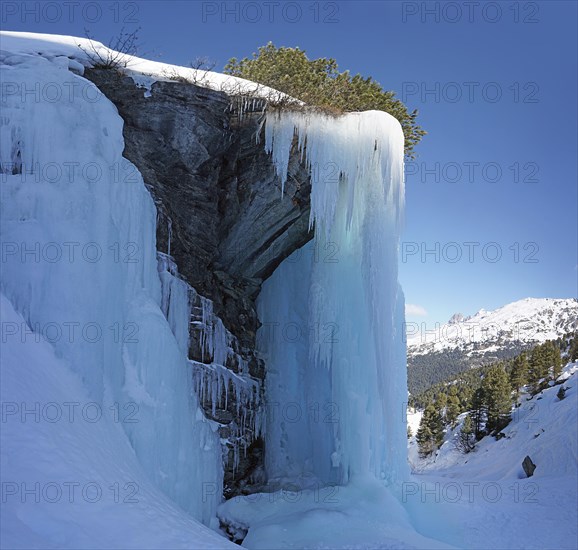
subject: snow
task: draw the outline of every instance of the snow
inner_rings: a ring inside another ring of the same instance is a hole
[[[407,413],[407,425],[410,427],[412,435],[415,436],[419,427],[420,422],[423,415],[423,411],[416,409],[408,408]]]
[[[201,86],[233,95],[247,95],[251,97],[250,101],[241,103],[242,110],[255,107],[254,98],[261,98],[276,101],[282,100],[302,104],[287,95],[265,86],[240,78],[211,71],[182,67],[141,58],[128,54],[119,58],[124,66],[123,72],[133,78],[136,84],[143,88],[145,97],[150,97],[152,84],[157,81],[184,79]],[[105,60],[113,51],[99,42],[80,37],[8,31],[1,31],[1,49],[12,53],[38,55],[82,74],[84,67],[92,65],[92,59],[97,54]]]
[[[311,489],[303,489],[297,484],[288,484],[285,490],[233,498],[220,506],[219,517],[225,522],[242,532],[250,528],[247,536],[242,545],[251,549],[296,548],[336,549],[340,548],[357,549],[365,548],[396,549],[424,548],[431,549],[452,548],[445,543],[420,535],[415,529],[407,512],[393,494],[374,478],[358,479],[354,482],[344,486],[315,487]]]
[[[5,296],[0,295],[3,329],[1,373],[2,426],[0,444],[2,494],[0,547],[5,548],[228,548],[229,542],[195,520],[164,494],[151,480],[129,442],[123,428],[131,418],[143,422],[140,411],[134,416],[110,395],[100,402],[95,402],[79,375],[74,373],[69,362],[58,355],[52,345],[43,339],[10,337],[6,327],[21,326],[25,322]],[[208,486],[205,493],[210,494],[213,488]]]

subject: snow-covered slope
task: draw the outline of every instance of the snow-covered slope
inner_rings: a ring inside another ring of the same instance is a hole
[[[28,336],[22,339],[20,330],[27,325],[7,298],[0,294],[3,332],[1,370],[2,425],[0,443],[2,494],[0,544],[1,548],[227,548],[228,541],[193,519],[158,489],[140,463],[123,430],[129,411],[117,408],[112,401],[96,402],[88,392],[79,375],[73,372],[68,362],[59,356],[51,344],[28,329]],[[11,328],[18,327],[18,335],[10,335]]]
[[[497,441],[492,436],[486,436],[478,443],[475,452],[464,454],[455,449],[454,440],[460,429],[464,415],[460,416],[458,426],[446,434],[444,443],[433,459],[418,459],[417,448],[410,442],[409,460],[414,471],[423,472],[434,470],[439,473],[445,470],[470,474],[475,471],[477,479],[500,479],[510,477],[525,477],[521,465],[523,458],[528,454],[538,466],[534,477],[564,476],[577,474],[578,462],[578,363],[571,363],[565,367],[558,381],[565,380],[564,387],[568,388],[565,399],[559,400],[556,395],[561,385],[552,386],[532,398],[524,392],[520,399],[521,405],[512,411],[512,421],[503,431],[506,437]]]
[[[433,511],[443,511],[456,517],[456,533],[462,537],[460,546],[471,548],[578,548],[578,363],[566,365],[559,380],[565,380],[563,385],[567,390],[562,401],[557,396],[560,385],[550,387],[532,398],[522,393],[520,407],[513,409],[511,422],[503,431],[505,437],[497,441],[493,436],[485,436],[471,453],[463,454],[456,450],[454,440],[459,431],[463,414],[457,427],[446,434],[444,443],[435,457],[419,459],[414,436],[409,444],[409,457],[414,474],[405,491],[406,501],[415,505],[430,504]],[[526,455],[537,465],[532,478],[527,478],[521,465]],[[425,531],[431,535],[432,525]]]
[[[516,346],[539,343],[560,337],[567,333],[578,329],[578,299],[569,299],[527,298],[509,304],[493,311],[480,310],[475,315],[465,318],[457,313],[447,324],[426,329],[410,323],[407,328],[407,346],[409,355],[423,355],[434,352],[457,349],[471,356],[478,356],[512,346]]]

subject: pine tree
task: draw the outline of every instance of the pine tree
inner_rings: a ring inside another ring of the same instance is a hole
[[[504,369],[500,366],[493,366],[488,371],[482,382],[483,398],[486,406],[487,416],[486,431],[489,433],[497,433],[507,425],[511,419],[511,394],[510,383]]]
[[[570,362],[574,362],[578,361],[578,337],[575,336],[571,341],[568,356]]]
[[[407,427],[407,438],[409,439],[411,438],[413,434],[410,426],[408,424]]]
[[[441,417],[435,406],[431,403],[426,406],[416,437],[418,444],[420,457],[424,458],[430,455],[437,450],[443,441],[443,425]]]
[[[520,388],[527,383],[529,364],[525,352],[522,352],[521,354],[514,358],[510,375],[510,387],[515,392],[517,400],[519,394]]]
[[[465,418],[459,433],[456,440],[456,448],[464,453],[469,453],[474,449],[476,441],[474,426],[471,416],[468,414]]]
[[[351,77],[349,71],[340,72],[336,60],[329,58],[309,59],[305,51],[298,48],[277,47],[270,42],[261,48],[249,58],[231,58],[224,68],[224,73],[244,78],[267,86],[301,100],[307,104],[338,113],[356,111],[379,110],[385,111],[399,120],[405,137],[405,153],[408,158],[414,158],[414,148],[426,133],[416,122],[418,114],[417,110],[409,111],[404,103],[395,97],[395,92],[384,90],[381,85],[370,77],[365,78],[358,74]]]
[[[485,434],[486,406],[485,407],[484,393],[481,387],[473,392],[470,405],[470,413],[473,425],[473,429],[476,440],[480,440]]]
[[[418,444],[418,450],[420,458],[425,458],[431,454],[434,450],[433,439],[433,435],[430,429],[424,420],[423,416],[416,435],[416,440]]]
[[[538,393],[543,386],[542,380],[547,378],[548,374],[548,369],[546,351],[543,345],[537,345],[532,350],[529,363],[528,381],[532,392],[534,394]]]
[[[457,418],[461,411],[461,407],[460,400],[458,394],[457,388],[455,385],[451,385],[449,392],[449,395],[447,401],[446,416],[446,420],[450,426],[454,427],[456,422]]]
[[[446,415],[446,411],[447,403],[448,402],[446,393],[440,392],[436,398],[435,407],[443,423],[447,421]]]
[[[472,400],[474,390],[472,386],[468,382],[468,384],[460,386],[459,391],[460,406],[460,410],[463,411],[468,409]]]
[[[552,369],[552,379],[555,380],[560,376],[562,363],[560,349],[553,341],[549,341],[544,344],[544,358],[546,366],[548,370]]]

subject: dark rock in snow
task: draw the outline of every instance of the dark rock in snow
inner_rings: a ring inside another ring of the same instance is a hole
[[[522,466],[527,477],[532,477],[533,474],[536,468],[536,466],[532,461],[529,456],[526,456],[523,461]]]

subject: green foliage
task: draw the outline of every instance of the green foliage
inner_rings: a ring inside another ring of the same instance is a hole
[[[491,365],[487,365],[467,370],[450,376],[444,381],[436,384],[423,391],[410,396],[409,402],[410,406],[424,409],[426,404],[431,401],[435,401],[442,392],[448,394],[448,404],[449,402],[449,395],[454,394],[458,397],[459,403],[459,410],[458,414],[469,410],[473,393],[476,388],[480,385],[482,376],[490,369]]]
[[[474,428],[474,424],[470,415],[468,414],[465,418],[459,433],[456,440],[456,448],[464,453],[468,453],[474,450],[476,441],[476,438]]]
[[[446,381],[438,383],[415,395],[410,395],[409,406],[416,408],[425,408],[434,403],[437,414],[445,424],[454,427],[458,415],[467,411],[472,427],[473,438],[478,440],[490,433],[497,433],[507,425],[511,418],[512,392],[515,392],[516,401],[523,386],[528,385],[533,395],[548,384],[549,374],[556,379],[560,375],[562,363],[560,350],[567,350],[568,359],[572,359],[572,352],[576,346],[577,338],[575,334],[568,334],[556,341],[549,341],[534,347],[530,352],[530,360],[524,351],[512,359],[474,368],[449,377]],[[458,433],[455,446],[467,446],[465,442],[460,442]],[[562,388],[558,393],[559,399],[563,399],[564,392]]]
[[[527,383],[528,372],[529,366],[526,354],[523,352],[514,359],[510,373],[510,387],[516,394],[516,398],[519,394],[519,389]]]
[[[578,337],[574,337],[571,342],[570,345],[568,353],[568,357],[569,361],[574,362],[578,361]]]
[[[402,126],[405,138],[405,153],[408,158],[414,158],[414,148],[426,132],[416,124],[417,110],[409,112],[404,104],[396,98],[394,92],[385,90],[370,77],[365,78],[358,74],[353,76],[348,71],[340,72],[336,62],[333,58],[308,59],[305,51],[298,48],[276,47],[270,41],[266,46],[260,47],[257,53],[253,53],[252,57],[239,60],[231,58],[224,68],[225,73],[265,85],[287,94],[292,97],[333,114],[356,111],[379,110],[387,112],[396,118]]]
[[[542,380],[546,378],[548,369],[547,368],[543,349],[540,344],[533,349],[530,358],[528,380],[532,393],[538,393],[543,386]]]
[[[424,458],[430,455],[440,447],[443,441],[443,432],[444,428],[442,418],[439,412],[434,405],[430,403],[425,409],[417,432],[416,439],[418,444],[420,457]]]
[[[449,391],[448,397],[447,399],[446,418],[447,423],[452,427],[454,427],[458,416],[462,409],[462,405],[459,398],[457,386],[455,385],[451,385]]]
[[[520,353],[524,348],[513,343],[510,347],[495,351],[484,356],[469,357],[459,350],[446,350],[425,355],[408,356],[408,388],[412,395],[418,395],[438,383],[459,378],[477,368],[492,364],[499,360],[507,361]]]
[[[536,346],[532,351],[529,364],[529,382],[533,394],[537,393],[546,387],[550,378],[555,380],[560,375],[562,363],[560,349],[553,341],[548,341],[543,344]]]
[[[485,434],[484,428],[487,416],[487,409],[485,404],[484,393],[480,386],[473,392],[472,397],[469,416],[471,416],[473,426],[473,430],[476,440],[480,440]]]
[[[511,420],[511,406],[512,404],[510,383],[507,375],[504,369],[497,365],[492,367],[484,378],[481,385],[482,397],[486,410],[487,419],[486,424],[486,431],[489,433],[496,433],[503,429]]]
[[[471,358],[465,355],[459,350],[447,350],[424,355],[408,356],[408,388],[416,405],[423,409],[425,401],[435,399],[429,389],[436,388],[441,388],[453,380],[462,381],[471,387],[478,383],[480,375],[490,365],[494,364],[498,361],[502,361],[508,373],[513,366],[512,360],[523,351],[527,351],[526,358],[528,362],[532,347],[510,344],[509,346],[481,357],[477,356]],[[557,348],[564,351],[568,361],[578,361],[578,337],[576,333],[568,333],[553,343]],[[523,382],[518,388],[528,383],[529,372]],[[463,400],[464,392],[460,387],[460,400]],[[465,407],[466,403],[461,403]]]
[[[443,422],[446,420],[446,409],[447,405],[448,397],[445,392],[440,392],[437,397],[434,405]]]
[[[559,377],[561,373],[562,361],[560,352],[560,348],[552,341],[548,341],[543,344],[545,351],[544,353],[546,364],[549,370],[551,369],[551,376],[554,381]]]

